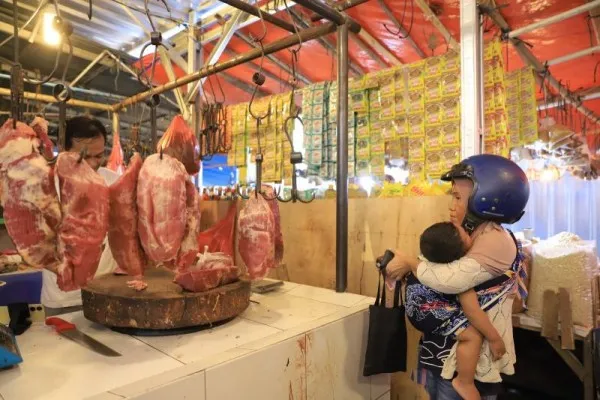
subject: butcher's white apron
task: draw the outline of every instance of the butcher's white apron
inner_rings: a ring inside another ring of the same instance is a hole
[[[41,299],[42,304],[46,307],[53,308],[61,308],[78,306],[82,304],[81,295],[81,291],[77,290],[66,292],[61,291],[57,284],[57,278],[55,274],[45,269],[42,271],[43,281]],[[105,274],[110,273],[116,269],[117,265],[111,253],[107,238],[105,238],[104,244],[104,248],[95,277]],[[116,173],[105,168],[99,168],[98,172],[105,180],[106,184],[110,186],[119,177]],[[55,183],[57,192],[60,198],[58,178],[55,175]]]

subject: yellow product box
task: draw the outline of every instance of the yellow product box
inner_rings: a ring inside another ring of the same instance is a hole
[[[356,165],[356,176],[362,177],[365,176],[370,176],[370,160],[357,160]]]
[[[440,99],[442,95],[441,81],[439,76],[435,77],[429,77],[425,82],[425,101],[427,102],[436,101]]]
[[[488,61],[484,61],[484,87],[490,87],[494,85],[494,63],[490,60]]]
[[[381,97],[391,97],[393,98],[395,90],[395,83],[394,70],[385,70],[380,73],[380,93]]]
[[[426,103],[425,112],[425,125],[434,125],[439,124],[442,120],[443,116],[442,111],[442,102],[434,102],[430,103]]]
[[[356,153],[358,158],[370,158],[370,139],[368,138],[358,138],[356,142]]]
[[[505,83],[505,72],[503,67],[501,63],[497,62],[499,63],[496,63],[493,69],[493,74],[494,84],[500,83],[503,84]]]
[[[457,145],[453,147],[446,147],[442,149],[441,154],[441,168],[444,172],[449,171],[452,167],[460,162],[460,149]]]
[[[510,114],[507,114],[507,130],[510,132],[519,132],[520,126],[520,116],[518,115],[514,118],[511,117]]]
[[[440,150],[429,151],[429,149],[426,154],[426,162],[425,166],[426,170],[426,176],[430,179],[434,179],[440,177],[442,173],[441,162],[442,159]]]
[[[409,159],[410,161],[424,159],[425,155],[425,137],[410,137],[408,141],[408,145]]]
[[[369,126],[369,119],[367,114],[358,114],[357,117],[356,130],[357,134],[357,138],[362,138],[367,137],[367,139],[370,135]]]
[[[441,124],[442,144],[444,146],[456,146],[460,145],[460,121],[445,121]]]
[[[423,159],[421,160],[409,160],[408,166],[409,174],[411,181],[415,180],[417,181],[424,180],[425,178],[425,160]]]
[[[362,76],[358,78],[353,78],[349,79],[348,88],[349,86],[349,91],[354,91],[363,90],[365,87],[364,82],[365,84],[365,76]]]
[[[381,108],[381,100],[380,93],[379,89],[375,88],[376,89],[372,89],[368,90],[369,106],[371,111],[378,110]]]
[[[424,136],[425,126],[425,122],[424,117],[422,113],[408,114],[408,122],[409,136]]]
[[[365,90],[356,91],[350,92],[350,109],[356,112],[366,112],[368,108],[368,101]]]
[[[453,121],[460,121],[460,97],[448,97],[443,99],[441,103],[442,109],[441,108],[442,118],[442,122]]]
[[[425,132],[426,148],[427,152],[438,149],[442,148],[442,129],[441,125],[432,125],[426,127]]]
[[[532,111],[534,110],[530,110],[527,112],[524,111],[526,110],[522,110],[520,115],[521,117],[520,121],[521,127],[526,126],[537,126],[537,112]]]
[[[408,74],[404,66],[400,66],[390,69],[394,72],[395,87],[396,92],[400,89],[404,89],[407,84]]]
[[[423,88],[424,84],[425,61],[419,61],[406,66],[408,74],[408,85],[411,90],[419,88]]]
[[[484,142],[484,153],[486,154],[490,154],[499,155],[500,151],[499,150],[498,143],[496,139],[489,138],[488,140],[487,136]]]
[[[538,140],[539,138],[537,122],[535,124],[523,125],[521,127],[521,135],[522,143],[526,145],[532,144]]]
[[[444,67],[444,61],[443,56],[433,56],[435,57],[430,57],[425,60],[425,78],[436,77],[441,74]]]
[[[483,55],[484,61],[490,61],[494,58],[495,54],[495,51],[492,40],[484,43],[484,53]]]
[[[507,92],[512,92],[510,93],[518,92],[519,88],[520,76],[520,72],[518,70],[507,73],[505,76],[505,84]]]
[[[398,137],[404,137],[408,136],[409,129],[408,128],[408,117],[405,115],[400,115],[395,118],[393,123]]]
[[[408,104],[408,113],[423,112],[424,110],[425,101],[424,96],[423,89],[421,88],[416,90],[412,90],[408,92],[408,98],[406,99]]]
[[[409,155],[408,147],[409,143],[407,138],[402,138],[386,142],[385,153],[389,155],[393,159],[403,159],[407,160]]]
[[[395,115],[401,115],[406,113],[407,109],[408,101],[405,101],[405,94],[404,90],[400,91],[396,91],[394,99],[394,105]]]
[[[494,114],[495,118],[494,119],[494,126],[495,132],[497,136],[506,136],[508,131],[507,122],[507,118],[506,113],[502,110],[497,110]]]
[[[494,95],[495,109],[505,109],[506,105],[505,101],[506,101],[505,89],[504,85],[500,83],[496,83],[494,86]]]
[[[458,71],[458,75],[460,76],[460,53],[455,50],[448,50],[443,56],[443,65],[442,70],[443,72]]]
[[[381,137],[386,141],[392,140],[396,138],[397,137],[397,133],[394,125],[393,120],[389,121],[381,121]]]
[[[379,119],[384,121],[393,120],[395,115],[395,102],[393,96],[381,97],[381,108],[378,115]]]
[[[378,88],[379,86],[379,74],[376,72],[371,72],[373,73],[369,73],[364,76],[364,88],[367,89]]]
[[[442,96],[460,96],[460,71],[450,71],[442,74],[441,77],[441,90]]]
[[[492,113],[486,113],[484,116],[484,136],[487,138],[495,138],[496,136],[495,125],[495,112],[490,112]]]
[[[517,129],[517,131],[509,131],[509,136],[508,138],[510,147],[518,147],[522,145],[521,136],[520,138],[520,133]]]
[[[404,195],[405,187],[402,183],[396,183],[384,182],[382,191],[380,195],[381,199],[382,198],[402,197]]]
[[[487,113],[492,112],[496,109],[494,94],[495,94],[493,85],[490,87],[486,87],[484,90],[484,112]]]

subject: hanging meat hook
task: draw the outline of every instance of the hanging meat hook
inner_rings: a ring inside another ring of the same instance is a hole
[[[79,164],[86,158],[87,154],[87,146],[86,146],[80,151],[79,155],[79,159],[78,157],[77,163]]]
[[[298,201],[306,204],[312,202],[315,198],[315,194],[313,191],[311,199],[306,200],[301,196],[297,186],[297,165],[303,163],[303,158],[302,153],[294,150],[293,137],[293,133],[290,133],[290,129],[289,126],[292,125],[292,132],[293,130],[293,122],[297,120],[303,125],[303,122],[299,115],[299,109],[295,106],[294,97],[295,92],[293,88],[291,95],[290,106],[290,114],[284,122],[283,130],[290,145],[291,149],[290,162],[292,166],[292,186],[290,194],[290,197],[281,196],[277,196],[277,199],[282,202],[292,202],[294,203]]]

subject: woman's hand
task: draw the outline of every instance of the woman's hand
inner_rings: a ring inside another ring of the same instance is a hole
[[[418,264],[418,259],[410,257],[405,254],[399,250],[394,251],[395,257],[389,262],[386,268],[386,274],[388,278],[397,280],[402,279],[405,275],[414,270]]]

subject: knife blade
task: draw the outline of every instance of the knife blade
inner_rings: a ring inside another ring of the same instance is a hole
[[[57,333],[71,340],[104,356],[115,357],[122,355],[93,338],[78,330],[75,325],[60,318],[56,317],[51,317],[46,319],[45,323],[49,326],[52,326]]]

